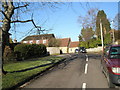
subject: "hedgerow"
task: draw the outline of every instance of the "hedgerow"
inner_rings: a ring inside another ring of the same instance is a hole
[[[14,51],[16,54],[17,58],[22,59],[27,59],[33,57],[37,57],[45,55],[47,53],[46,46],[42,44],[18,44],[20,45],[16,45],[14,49]]]

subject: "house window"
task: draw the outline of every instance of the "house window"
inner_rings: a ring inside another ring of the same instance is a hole
[[[28,41],[23,41],[23,43],[28,43]]]
[[[40,40],[36,40],[36,44],[40,44]]]
[[[46,42],[46,40],[43,40],[43,44],[47,43]]]
[[[31,44],[34,42],[32,40],[28,42]]]

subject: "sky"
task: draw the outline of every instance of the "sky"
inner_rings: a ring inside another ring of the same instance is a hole
[[[71,38],[72,41],[77,41],[79,40],[78,37],[80,33],[82,28],[81,23],[78,22],[78,17],[81,16],[85,16],[88,10],[88,9],[93,8],[98,8],[100,10],[104,10],[107,15],[107,18],[111,20],[113,20],[115,16],[118,12],[118,3],[116,2],[88,2],[90,3],[82,2],[72,2],[72,4],[71,4],[68,2],[66,2],[67,5],[61,4],[63,5],[60,5],[56,8],[47,8],[46,6],[42,8],[37,8],[39,7],[40,7],[39,4],[35,6],[36,8],[37,9],[35,9],[31,7],[32,11],[27,14],[23,14],[22,17],[22,18],[26,19],[30,19],[31,17],[31,12],[34,13],[33,15],[35,23],[40,26],[43,28],[41,29],[45,29],[48,31],[44,32],[44,34],[48,33],[49,34],[53,33],[57,38]],[[26,36],[31,35],[36,35],[37,33],[36,29],[30,30],[35,26],[31,25],[33,24],[29,22],[30,23],[19,24],[21,23],[16,24],[16,27],[12,28],[11,29],[10,33],[12,33],[11,38],[14,39],[16,38],[19,42],[20,41],[26,37]],[[30,34],[28,32],[31,30]]]

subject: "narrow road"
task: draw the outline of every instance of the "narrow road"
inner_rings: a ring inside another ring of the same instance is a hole
[[[33,80],[23,88],[85,88],[83,89],[88,88],[108,88],[107,81],[105,77],[101,71],[100,66],[100,57],[101,59],[100,55],[90,54],[86,55],[88,54],[79,54],[77,58],[73,60],[66,64],[68,65],[64,66],[64,63],[60,65],[52,70],[48,71],[47,73],[42,76],[39,76],[37,79]]]

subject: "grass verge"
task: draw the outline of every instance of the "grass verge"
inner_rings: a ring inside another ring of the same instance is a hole
[[[9,73],[5,75],[2,76],[2,88],[4,89],[8,88],[7,89],[12,87],[16,85],[21,82],[23,82],[28,78],[37,74],[38,73],[39,73],[47,68],[51,66],[50,64],[49,66],[41,67],[31,70],[23,72]],[[53,61],[56,62],[57,62],[62,59],[63,59],[63,57],[47,56],[49,57],[39,58],[36,60],[24,61],[13,63],[6,64],[4,65],[4,69],[7,71],[13,71],[20,70],[32,67],[38,66],[43,64],[47,64]]]

